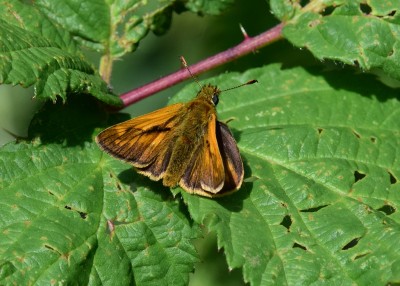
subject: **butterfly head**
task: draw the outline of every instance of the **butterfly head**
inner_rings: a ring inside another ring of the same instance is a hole
[[[215,86],[209,84],[204,86],[203,86],[199,92],[198,91],[197,97],[198,99],[202,99],[212,103],[212,105],[216,106],[218,104],[219,100],[219,95],[221,92],[222,91]]]

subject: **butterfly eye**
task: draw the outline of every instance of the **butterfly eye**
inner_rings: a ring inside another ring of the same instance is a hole
[[[218,104],[219,100],[219,98],[217,94],[214,94],[212,98],[212,101],[215,106]]]

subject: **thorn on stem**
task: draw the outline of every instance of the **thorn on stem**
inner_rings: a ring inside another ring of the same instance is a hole
[[[239,25],[240,29],[244,38],[244,40],[246,40],[250,38],[247,33],[243,26],[240,24]]]
[[[188,68],[187,62],[186,61],[184,57],[182,56],[180,56],[180,60],[182,64],[183,69],[184,68]]]

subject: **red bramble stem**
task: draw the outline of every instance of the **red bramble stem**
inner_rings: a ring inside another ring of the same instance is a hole
[[[240,44],[222,52],[201,61],[194,65],[190,66],[190,71],[195,75],[200,74],[238,58],[256,50],[274,41],[279,40],[282,36],[281,34],[283,25],[279,24],[271,29],[257,36],[253,37],[246,36]],[[176,72],[154,81],[122,95],[120,97],[123,102],[123,106],[128,106],[153,94],[185,80],[192,76],[183,68]]]

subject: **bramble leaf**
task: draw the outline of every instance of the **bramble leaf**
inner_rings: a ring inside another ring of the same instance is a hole
[[[59,1],[39,0],[35,2],[39,8],[55,22],[66,28],[72,34],[76,35],[81,44],[106,54],[110,54],[111,58],[117,58],[136,49],[140,41],[151,31],[158,35],[164,33],[169,29],[172,19],[173,12],[181,12],[187,10],[191,10],[196,13],[215,14],[219,13],[234,1],[231,0],[227,1],[205,1],[191,0],[187,1],[169,0],[145,1],[141,0],[115,1],[109,2],[93,0],[85,1],[85,5],[82,5],[82,1],[76,0]]]
[[[214,15],[218,15],[234,3],[234,0],[209,0],[205,1],[189,1],[186,3],[186,7],[190,10],[197,13]]]
[[[3,198],[0,212],[1,232],[6,236],[0,247],[2,274],[1,281],[26,284],[31,279],[22,274],[28,267],[39,275],[32,278],[43,283],[60,279],[67,281],[88,281],[98,284],[117,276],[123,284],[154,284],[165,280],[176,285],[186,284],[196,256],[191,240],[199,235],[197,224],[203,224],[217,233],[219,246],[224,248],[230,268],[243,267],[244,279],[253,285],[310,283],[385,284],[399,281],[399,250],[393,242],[400,239],[398,182],[400,167],[396,149],[400,142],[399,105],[396,91],[386,87],[369,76],[298,68],[283,70],[277,65],[251,70],[241,75],[232,73],[208,80],[223,89],[254,79],[259,80],[257,84],[222,93],[218,108],[220,120],[234,119],[229,122],[244,160],[246,179],[241,189],[233,195],[214,200],[181,193],[195,222],[191,224],[179,198],[172,199],[161,183],[136,174],[129,166],[102,153],[92,142],[94,128],[105,126],[108,120],[95,105],[82,104],[82,96],[73,97],[68,105],[45,109],[32,123],[30,135],[33,143],[11,143],[0,149],[0,190]],[[174,102],[188,100],[196,94],[197,84],[190,85],[174,98]],[[66,114],[72,114],[83,124],[79,126],[76,121],[63,119],[63,108]]]
[[[123,103],[111,93],[110,89],[102,79],[92,65],[85,60],[81,52],[82,47],[89,48],[101,53],[100,73],[108,81],[111,73],[113,61],[129,52],[134,51],[142,39],[151,31],[157,34],[163,34],[168,30],[171,23],[173,12],[181,12],[187,10],[191,10],[197,13],[218,14],[233,1],[211,1],[201,2],[194,0],[184,2],[176,0],[143,1],[134,0],[109,2],[90,0],[84,2],[77,0],[56,1],[40,0],[30,3],[23,3],[17,0],[0,0],[0,13],[2,17],[0,21],[0,84],[21,85],[25,87],[34,86],[35,97],[39,99],[49,99],[55,102],[58,95],[65,103],[68,93],[89,93],[109,105],[119,106]]]
[[[93,99],[80,95],[70,99],[67,105],[58,104],[57,108],[48,107],[35,117],[30,130],[32,142],[9,143],[0,149],[0,193],[1,197],[0,220],[0,230],[2,237],[0,244],[1,284],[17,284],[21,285],[62,283],[70,284],[103,285],[108,283],[122,285],[153,285],[157,284],[186,285],[197,256],[191,240],[199,235],[198,227],[190,222],[179,201],[172,200],[169,190],[134,173],[130,166],[111,158],[100,150],[92,139],[95,128],[105,123],[106,117],[102,116]],[[66,118],[73,115],[80,119],[80,124]]]
[[[224,248],[230,268],[243,267],[244,279],[254,285],[306,285],[318,283],[347,284],[388,284],[399,281],[400,251],[394,241],[400,240],[400,197],[399,193],[400,163],[398,148],[400,144],[400,105],[397,98],[397,91],[384,86],[370,76],[358,75],[344,71],[324,73],[316,69],[307,70],[300,68],[281,70],[277,64],[240,74],[228,74],[209,80],[223,89],[254,79],[259,80],[258,84],[222,93],[218,107],[220,121],[233,118],[229,125],[235,136],[244,161],[246,181],[237,193],[223,198],[212,200],[182,193],[193,219],[198,223],[203,223],[211,230],[217,233],[219,246]],[[181,92],[173,101],[180,101],[193,95],[196,85],[192,85]]]
[[[310,50],[319,60],[330,59],[358,67],[364,71],[381,70],[389,77],[400,80],[400,55],[399,50],[400,44],[399,13],[400,1],[382,0],[371,1],[351,0],[310,1],[302,8],[296,1],[291,4],[277,0],[271,2],[271,7],[279,18],[286,21],[283,31],[283,35],[296,46]]]
[[[33,33],[27,33],[24,29],[0,20],[0,41],[1,45],[0,54],[0,83],[11,84],[15,85],[19,84],[25,87],[34,86],[35,93],[35,97],[39,99],[51,99],[54,103],[59,95],[65,103],[67,97],[67,93],[89,93],[108,104],[117,105],[121,104],[120,99],[110,93],[106,84],[97,73],[91,65],[82,58],[67,51],[59,47],[57,43]]]

